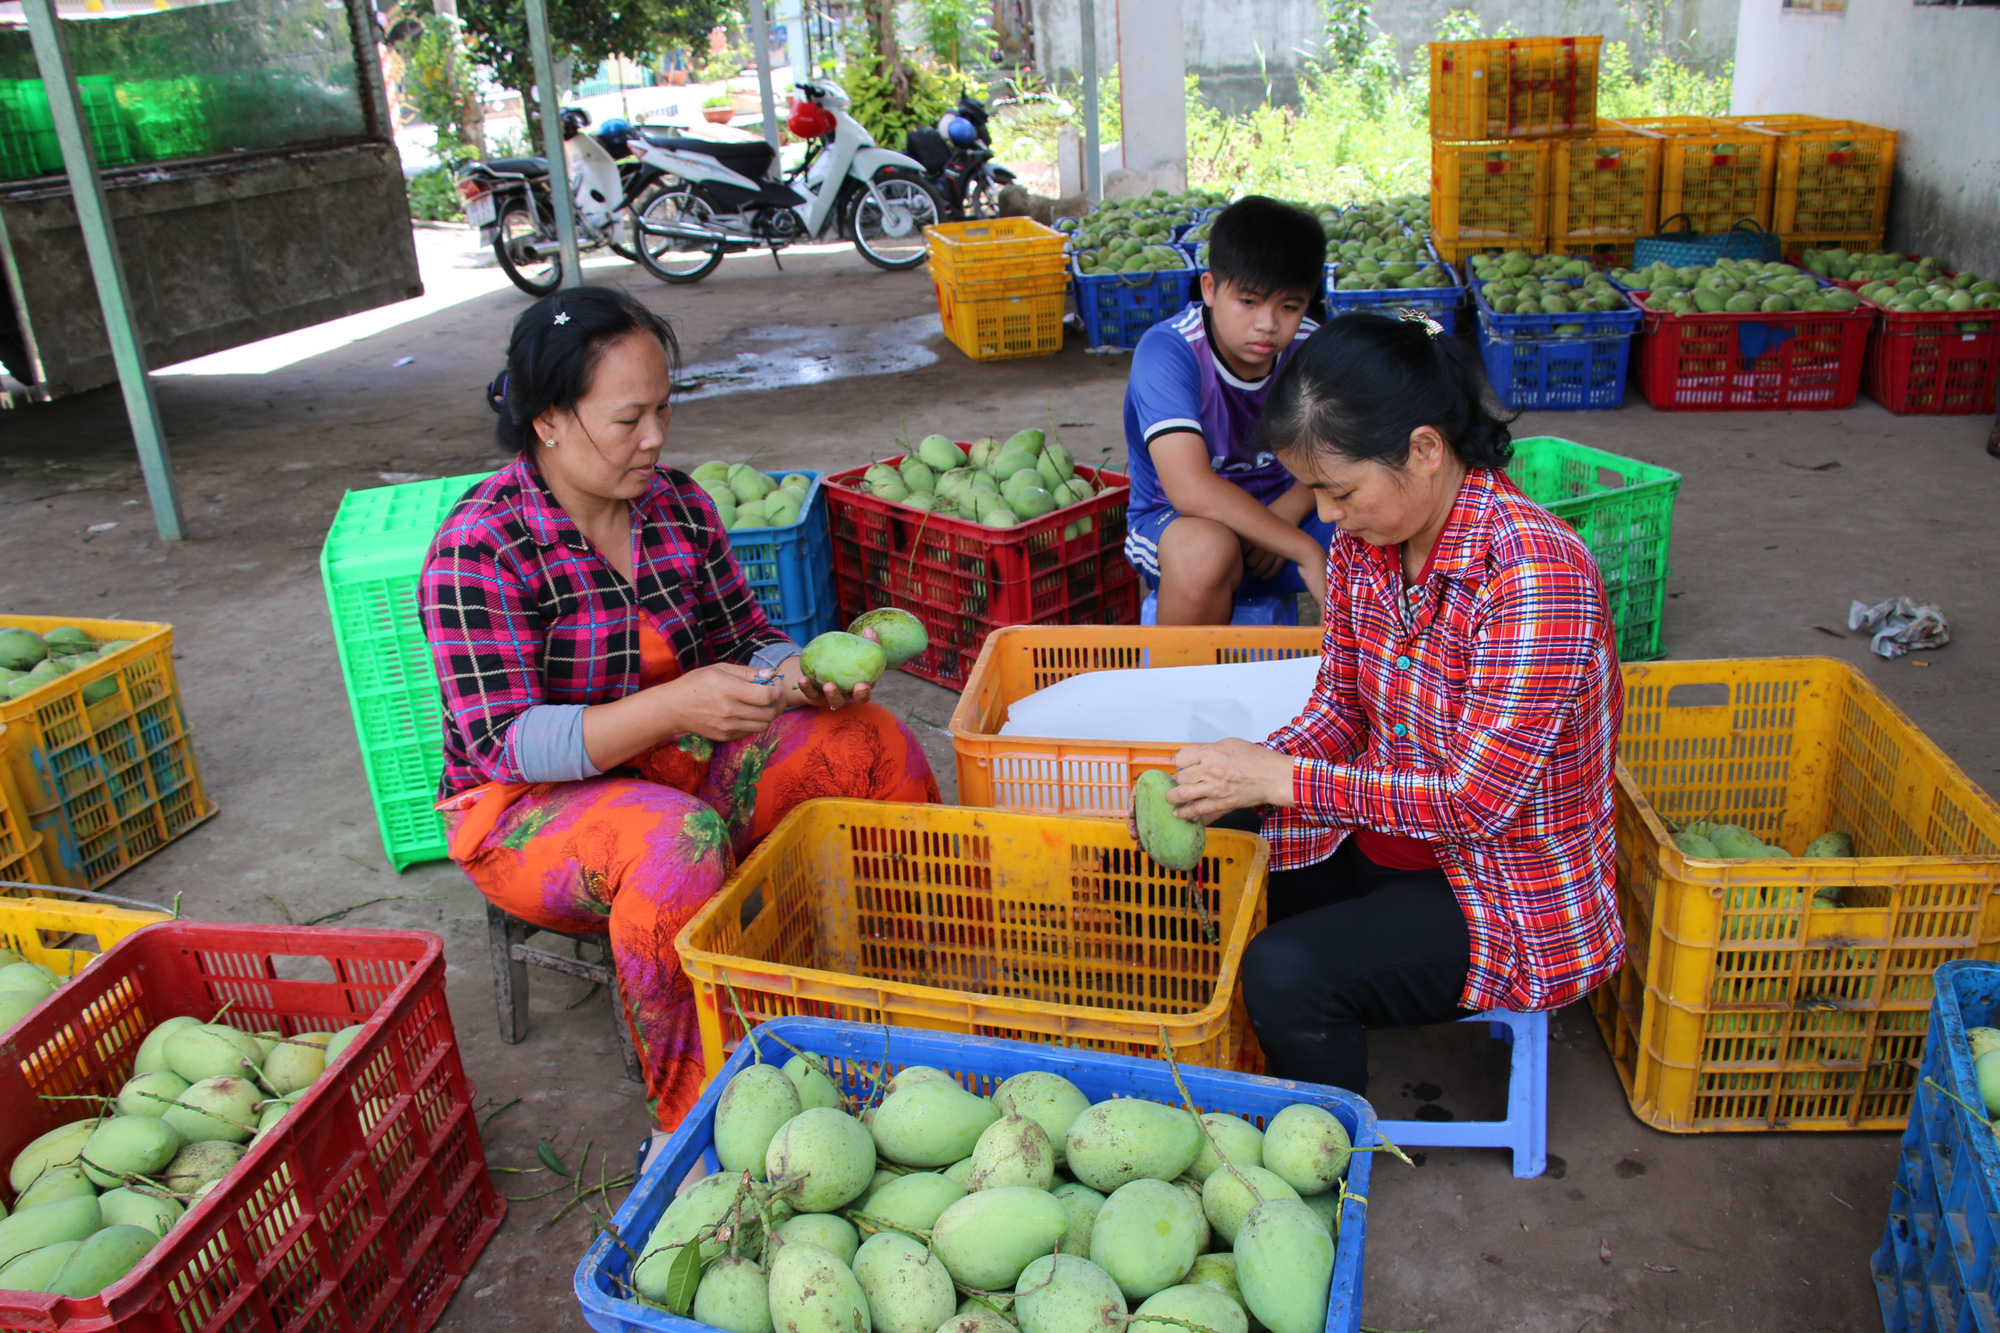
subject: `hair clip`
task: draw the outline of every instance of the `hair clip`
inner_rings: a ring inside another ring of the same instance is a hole
[[[1429,337],[1434,339],[1445,333],[1443,326],[1424,311],[1412,308],[1402,308],[1397,315],[1400,320],[1423,325]]]
[[[570,321],[570,315],[565,311],[558,309],[558,313],[554,316],[553,323],[558,326],[565,325]]]

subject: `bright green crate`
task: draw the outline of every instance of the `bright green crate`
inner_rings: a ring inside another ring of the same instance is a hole
[[[447,857],[447,833],[434,807],[442,773],[442,698],[418,612],[418,584],[425,555],[439,526],[463,494],[491,473],[483,473],[348,492],[337,512],[322,550],[321,570],[339,656],[386,856],[393,869]]]
[[[1668,574],[1673,505],[1682,480],[1679,473],[1556,437],[1536,437],[1514,441],[1515,457],[1506,471],[1528,496],[1575,527],[1596,560],[1617,631],[1618,657],[1627,663],[1662,657],[1661,622]]]

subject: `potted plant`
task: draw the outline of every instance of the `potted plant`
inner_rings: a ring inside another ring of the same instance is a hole
[[[733,99],[728,93],[719,93],[705,99],[702,104],[702,114],[709,123],[727,124],[734,116]]]

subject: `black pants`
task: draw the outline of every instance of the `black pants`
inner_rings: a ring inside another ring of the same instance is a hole
[[[1241,980],[1251,1020],[1272,1076],[1335,1086],[1365,1095],[1368,1079],[1366,1028],[1453,1022],[1472,1013],[1458,1004],[1470,967],[1469,934],[1462,910],[1441,870],[1403,871],[1381,867],[1366,858],[1349,839],[1326,862],[1269,876],[1267,928],[1249,943]],[[1257,816],[1241,811],[1218,824],[1255,831]]]

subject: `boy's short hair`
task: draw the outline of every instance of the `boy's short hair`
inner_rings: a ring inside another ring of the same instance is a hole
[[[1309,295],[1320,288],[1324,275],[1326,236],[1317,216],[1301,207],[1264,196],[1250,195],[1228,206],[1213,221],[1208,240],[1208,263],[1218,285],[1228,283],[1254,297],[1293,292]]]

